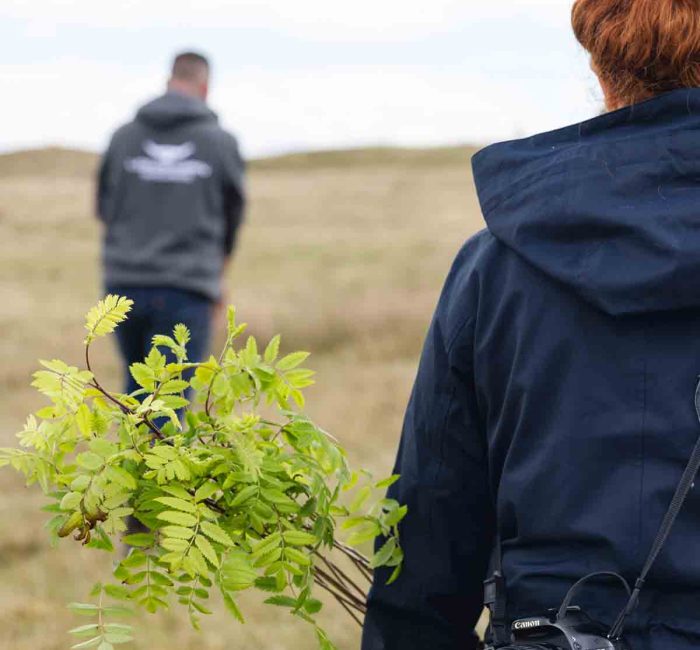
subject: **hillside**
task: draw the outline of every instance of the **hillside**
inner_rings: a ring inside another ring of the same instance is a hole
[[[404,165],[425,166],[465,164],[477,149],[467,146],[417,149],[382,147],[298,153],[250,160],[250,170],[290,170]],[[0,154],[0,178],[15,176],[34,176],[83,177],[92,175],[96,169],[98,156],[94,152],[56,147],[40,148]]]

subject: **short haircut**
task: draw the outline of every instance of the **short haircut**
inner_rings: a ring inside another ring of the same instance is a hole
[[[172,67],[172,77],[181,80],[195,82],[206,80],[209,75],[210,69],[210,65],[208,59],[203,55],[199,53],[190,51],[177,54],[174,59]]]
[[[700,86],[700,3],[696,0],[575,0],[572,13],[572,22],[577,39],[591,55],[594,69],[605,82],[615,99],[626,105],[633,104],[672,90]]]

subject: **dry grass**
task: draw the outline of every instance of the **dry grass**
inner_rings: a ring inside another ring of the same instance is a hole
[[[264,338],[280,330],[286,348],[303,348],[314,352],[313,365],[319,372],[318,385],[309,391],[309,413],[342,440],[353,460],[384,474],[390,469],[422,339],[444,277],[456,250],[482,223],[472,185],[468,148],[418,151],[379,149],[297,155],[254,162],[250,179],[251,211],[230,276],[231,297],[255,333]],[[58,357],[79,364],[83,312],[99,297],[99,225],[91,218],[93,155],[82,152],[46,150],[0,156],[0,250],[4,271],[0,279],[0,445],[10,445],[26,414],[42,403],[27,386],[37,358]],[[69,543],[50,550],[42,532],[41,496],[6,471],[0,477],[0,650],[56,650],[68,647],[67,628],[79,624],[65,609],[66,601],[83,598],[110,560],[107,556],[85,554]],[[193,632],[178,611],[156,618],[142,617],[137,649],[218,650],[225,648],[303,650],[315,647],[306,626],[249,599],[244,603],[250,624],[242,627],[222,615],[216,616],[203,634]],[[358,632],[343,613],[330,606],[321,618],[342,650],[358,647]],[[96,365],[108,382],[118,382],[118,362],[110,345],[104,345]]]

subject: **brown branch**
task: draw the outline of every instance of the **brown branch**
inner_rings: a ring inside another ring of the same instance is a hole
[[[372,583],[373,577],[373,571],[367,558],[356,550],[334,539],[334,548],[346,556],[353,564],[364,578],[370,583]]]
[[[325,582],[333,587],[338,591],[339,597],[342,597],[344,601],[352,606],[359,611],[364,613],[366,607],[365,598],[361,599],[351,593],[348,588],[320,567],[316,566],[314,568],[314,573]]]
[[[336,578],[336,579],[349,585],[354,588],[361,598],[366,599],[367,595],[366,591],[360,588],[355,581],[352,580],[342,569],[321,554],[315,553],[333,574]]]
[[[371,570],[370,563],[369,559],[363,555],[358,551],[348,545],[338,541],[334,541],[334,547],[343,553],[350,558],[356,561],[368,570]]]
[[[134,411],[103,388],[97,379],[91,367],[89,355],[89,343],[85,350],[85,360],[87,369],[92,375],[92,382],[89,384],[96,389],[109,400],[119,407],[122,412],[126,414],[134,414]],[[144,415],[143,422],[155,436],[158,440],[164,440],[165,437],[158,427],[150,421],[149,417]]]
[[[318,586],[326,591],[331,594],[334,598],[343,608],[360,627],[364,626],[363,625],[362,621],[346,602],[335,593],[329,586],[324,583],[322,579],[317,579]]]
[[[351,600],[335,585],[327,580],[327,576],[323,574],[321,575],[315,575],[315,583],[331,595],[346,611],[353,612],[353,617],[359,624],[360,622],[359,617],[366,615],[366,608]]]

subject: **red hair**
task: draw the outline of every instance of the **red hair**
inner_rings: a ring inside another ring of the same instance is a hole
[[[609,104],[629,105],[674,89],[700,86],[700,0],[576,0],[572,12],[572,24],[577,39],[591,55],[593,67],[603,83],[609,96]]]

